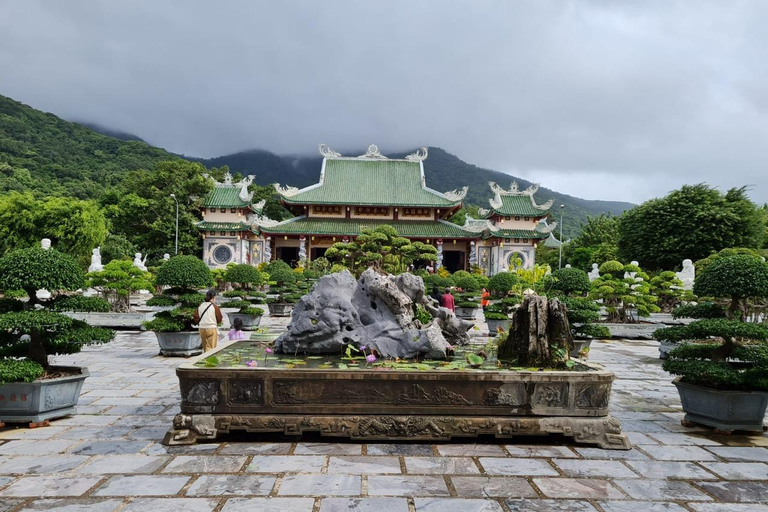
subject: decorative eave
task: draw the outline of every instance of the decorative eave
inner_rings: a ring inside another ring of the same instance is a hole
[[[196,224],[197,229],[200,231],[246,231],[250,229],[250,227],[247,223],[241,222],[221,222],[201,221]]]
[[[203,176],[214,181],[214,188],[205,199],[204,204],[205,207],[249,207],[249,204],[253,197],[253,192],[249,192],[248,188],[254,179],[254,175],[249,175],[245,177],[237,183],[233,183],[233,179],[231,174],[227,172],[224,177],[224,182],[216,182],[213,177],[208,174],[204,174]]]
[[[534,195],[539,189],[539,184],[534,184],[521,191],[517,182],[513,181],[508,189],[504,189],[492,181],[488,184],[494,194],[493,198],[489,200],[490,210],[486,209],[480,209],[479,214],[487,218],[495,214],[503,216],[520,215],[537,218],[542,218],[547,216],[551,207],[554,203],[554,198],[539,206],[535,201]],[[519,205],[525,209],[519,212],[505,210],[505,197],[527,198],[530,202],[530,209],[526,209],[523,205]]]

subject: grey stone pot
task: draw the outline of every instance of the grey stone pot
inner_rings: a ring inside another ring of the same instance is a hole
[[[586,339],[573,339],[573,348],[569,354],[571,358],[578,358],[582,357],[580,354],[581,351],[591,346],[592,338]]]
[[[268,309],[271,316],[275,316],[282,317],[290,316],[294,306],[294,304],[286,303],[268,303]]]
[[[489,331],[489,335],[493,337],[497,335],[497,332],[500,327],[507,332],[510,328],[511,324],[511,320],[501,320],[485,319],[488,326]]]
[[[726,391],[685,383],[678,377],[673,382],[677,388],[680,395],[683,409],[686,414],[683,421],[709,426],[722,431],[748,431],[763,432],[763,421],[768,405],[768,392],[754,391]]]
[[[456,316],[463,319],[474,319],[476,315],[478,308],[474,308],[456,307],[455,312]]]
[[[160,354],[166,356],[180,356],[187,357],[200,354],[202,353],[202,342],[200,335],[197,331],[165,332],[155,332],[160,348]]]
[[[638,339],[653,340],[653,332],[654,332],[661,327],[657,324],[629,323],[601,323],[598,325],[602,325],[608,328],[612,338]]]
[[[229,319],[230,325],[234,325],[235,318],[240,318],[243,323],[243,330],[249,330],[256,329],[260,324],[262,315],[252,315],[236,313],[226,313]]]
[[[39,380],[28,383],[8,383],[0,386],[0,397],[5,397],[0,403],[0,421],[11,423],[37,423],[48,420],[76,414],[76,407],[84,381],[89,375],[87,368],[83,367],[64,366],[51,368],[65,370],[78,370],[80,374],[45,380]]]
[[[91,326],[121,329],[142,329],[143,322],[153,320],[156,310],[146,310],[145,312],[125,313],[103,312],[64,312],[63,314],[75,319],[84,321]]]
[[[665,341],[661,341],[658,349],[659,351],[659,359],[664,360],[668,358],[668,353],[675,348],[679,347],[679,344]]]

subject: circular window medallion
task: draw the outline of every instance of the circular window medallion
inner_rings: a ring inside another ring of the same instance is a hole
[[[216,262],[220,264],[225,264],[229,262],[232,258],[232,250],[228,247],[224,245],[219,245],[214,249],[213,253],[213,257]]]
[[[514,251],[509,254],[507,260],[508,268],[511,270],[515,270],[519,268],[525,268],[527,260],[527,257],[525,253],[518,251]]]

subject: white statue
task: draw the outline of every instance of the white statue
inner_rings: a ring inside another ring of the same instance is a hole
[[[637,272],[625,272],[624,275],[624,279],[629,279],[636,280],[635,277],[636,279]],[[630,265],[636,266],[639,266],[639,263],[636,261],[632,261],[631,260]]]
[[[88,272],[99,272],[103,270],[102,261],[100,251],[100,247],[92,249],[91,263],[88,269]]]
[[[163,256],[163,260],[166,261],[168,261],[170,259],[170,255],[169,253],[165,253]]]
[[[50,299],[52,295],[48,290],[44,289],[39,289],[41,290],[37,290],[36,295],[39,300],[46,300]],[[41,241],[41,247],[43,250],[47,250],[51,248],[51,240],[47,238],[43,238]]]
[[[51,248],[51,240],[47,238],[43,238],[41,241],[41,247],[43,250],[47,250]]]
[[[685,259],[682,263],[682,270],[676,273],[676,277],[682,281],[684,290],[692,290],[695,277],[695,268],[691,259]]]
[[[570,267],[571,269],[571,265],[570,264],[566,264],[565,268],[569,269]]]
[[[600,276],[597,263],[593,263],[592,266],[592,270],[588,273],[589,281],[593,281],[599,278]]]
[[[147,256],[145,255],[143,261],[142,258],[142,253],[138,252],[137,252],[133,261],[133,265],[143,271],[147,271],[147,267],[145,265],[145,261],[146,263]]]
[[[436,268],[441,268],[443,264],[443,246],[442,242],[438,242],[437,245]]]

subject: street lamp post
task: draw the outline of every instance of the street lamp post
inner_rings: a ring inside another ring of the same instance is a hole
[[[560,207],[561,216],[560,227],[560,233],[559,256],[559,268],[562,268],[562,261],[563,239],[563,228],[564,208],[564,204],[561,204]]]
[[[179,222],[179,203],[176,195],[172,193],[170,197],[174,199],[176,203],[176,210],[175,233],[175,255],[178,255],[178,244]]]

